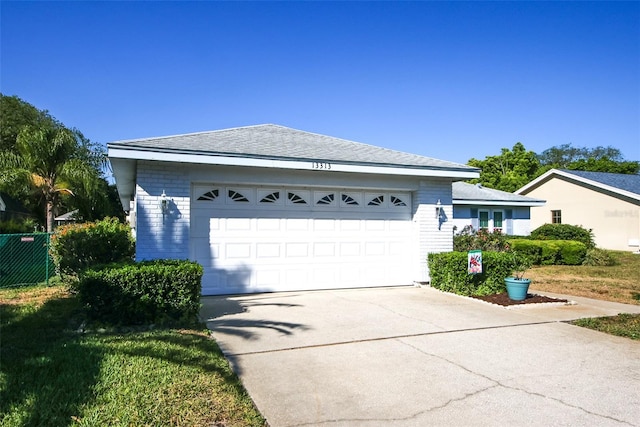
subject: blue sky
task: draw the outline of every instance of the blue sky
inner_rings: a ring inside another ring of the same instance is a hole
[[[571,142],[576,147],[614,146],[629,160],[640,160],[640,2],[14,2],[0,2],[1,36],[0,90],[6,95],[15,95],[49,112],[69,127],[76,127],[93,141],[104,143],[118,140],[194,132],[265,123],[272,123],[461,163],[499,154],[502,147],[510,148],[518,141],[537,153],[554,146]]]

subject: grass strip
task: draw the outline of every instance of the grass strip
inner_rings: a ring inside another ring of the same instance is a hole
[[[640,314],[633,314],[623,313],[615,316],[579,319],[570,323],[575,325],[599,331],[618,336],[630,338],[636,340],[640,340]]]

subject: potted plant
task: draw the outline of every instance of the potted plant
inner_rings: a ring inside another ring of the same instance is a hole
[[[531,280],[524,277],[524,273],[532,266],[532,262],[529,257],[514,250],[511,254],[511,266],[512,276],[504,278],[509,298],[516,301],[523,301],[527,296],[529,287]]]

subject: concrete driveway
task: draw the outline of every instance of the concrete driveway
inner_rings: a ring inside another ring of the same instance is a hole
[[[640,425],[640,343],[566,324],[562,321],[591,316],[613,315],[622,312],[640,313],[640,306],[610,303],[571,297],[578,304],[566,306],[530,306],[508,309],[426,288],[405,287],[264,294],[242,296],[203,298],[202,315],[216,340],[270,426],[465,426],[482,425],[609,426]]]

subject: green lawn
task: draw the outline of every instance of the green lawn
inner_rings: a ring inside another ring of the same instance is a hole
[[[624,313],[617,316],[610,317],[590,318],[577,320],[571,323],[580,326],[585,327],[614,335],[630,338],[636,340],[640,340],[640,315]]]
[[[172,426],[264,426],[265,422],[217,347],[205,329],[168,329],[122,333],[93,332],[83,333],[76,331],[83,320],[77,302],[62,286],[0,290],[0,425],[5,426],[77,426],[129,425]]]
[[[534,268],[527,273],[527,277],[532,279],[532,288],[537,290],[585,297],[629,304],[640,304],[640,255],[627,252],[611,252],[618,264],[612,266],[597,267],[587,266],[542,266]],[[581,319],[572,323],[577,325],[628,338],[640,340],[640,315],[623,314],[617,316],[592,319]]]

